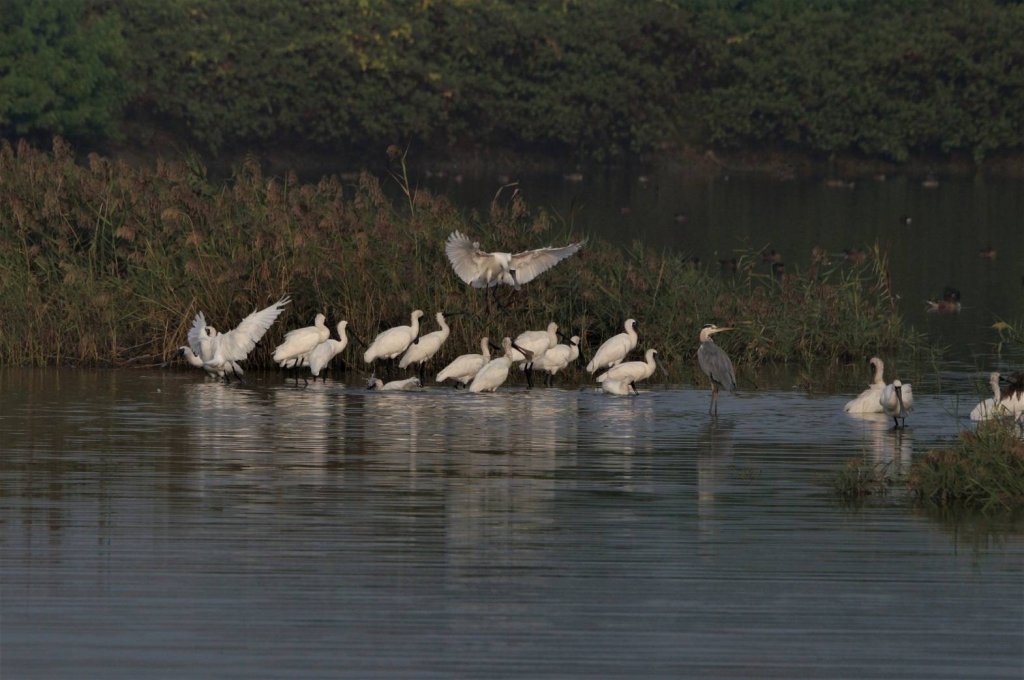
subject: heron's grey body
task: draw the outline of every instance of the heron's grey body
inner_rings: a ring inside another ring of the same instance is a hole
[[[711,381],[712,389],[712,399],[709,413],[717,414],[717,402],[719,389],[724,388],[731,393],[735,393],[736,385],[735,371],[731,361],[725,352],[714,343],[712,335],[718,332],[732,330],[728,328],[720,328],[712,324],[707,324],[702,330],[700,336],[700,346],[697,353],[698,361],[700,368]]]

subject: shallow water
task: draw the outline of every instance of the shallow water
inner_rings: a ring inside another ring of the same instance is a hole
[[[847,459],[860,453],[900,469],[966,425],[950,392],[920,390],[906,431],[896,432],[884,418],[851,418],[841,411],[850,394],[815,396],[777,388],[722,399],[718,418],[707,416],[708,391],[690,386],[656,386],[636,397],[611,397],[583,389],[506,389],[487,396],[440,388],[407,394],[380,394],[335,382],[298,387],[275,374],[253,375],[249,385],[222,385],[185,371],[37,371],[0,369],[0,674],[3,678],[560,677],[751,677],[1020,678],[1024,669],[1024,544],[1020,531],[977,531],[892,502],[854,510],[836,504],[828,484]]]

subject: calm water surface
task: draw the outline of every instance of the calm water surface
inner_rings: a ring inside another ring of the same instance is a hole
[[[510,389],[482,397],[440,388],[409,394],[374,394],[339,382],[297,388],[276,374],[254,375],[250,384],[225,386],[184,371],[0,370],[0,678],[291,678],[671,677],[1020,678],[1024,672],[1024,540],[1019,532],[974,530],[894,503],[851,511],[835,503],[827,485],[845,460],[860,453],[898,469],[967,425],[950,393],[921,389],[906,431],[896,433],[883,418],[852,418],[841,413],[847,394],[812,397],[786,389],[768,389],[737,399],[723,396],[718,419],[707,416],[708,393],[691,385],[659,386],[634,398],[610,397],[579,389]],[[946,378],[966,387],[973,378],[965,374]]]

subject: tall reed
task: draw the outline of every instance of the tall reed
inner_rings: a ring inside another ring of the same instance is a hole
[[[444,239],[455,229],[474,235],[485,249],[516,250],[566,242],[587,234],[543,209],[531,210],[515,190],[499,192],[486,214],[465,215],[445,198],[418,190],[393,203],[377,179],[365,173],[349,184],[328,176],[315,183],[300,183],[293,174],[268,178],[252,159],[238,167],[230,181],[217,185],[195,159],[158,162],[144,169],[95,155],[77,164],[69,147],[58,138],[48,153],[23,144],[0,147],[0,361],[6,365],[86,364],[99,365],[155,364],[166,360],[184,341],[193,315],[200,310],[220,329],[230,328],[249,312],[290,293],[294,302],[251,357],[250,365],[268,364],[270,350],[288,328],[309,324],[317,311],[348,322],[364,340],[384,326],[405,322],[412,309],[460,311],[440,361],[476,346],[481,335],[499,338],[554,321],[580,335],[585,357],[627,317],[639,319],[644,345],[656,347],[670,367],[691,371],[700,325],[710,321],[739,327],[721,342],[738,364],[847,358],[923,344],[896,312],[884,252],[878,251],[865,264],[791,275],[781,281],[755,272],[753,254],[742,255],[735,275],[693,265],[684,253],[661,252],[638,243],[622,248],[592,236],[582,251],[516,292],[502,288],[496,306],[457,279],[444,256]]]

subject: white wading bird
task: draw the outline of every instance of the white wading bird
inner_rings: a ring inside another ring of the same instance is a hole
[[[712,389],[712,397],[709,412],[717,415],[717,404],[719,388],[724,388],[731,393],[735,393],[736,385],[735,372],[731,361],[724,351],[715,344],[712,337],[716,333],[733,330],[729,327],[718,327],[713,324],[707,324],[702,329],[700,335],[700,346],[697,353],[698,362],[701,369],[710,380]]]
[[[286,333],[283,342],[274,349],[273,360],[280,366],[290,363],[290,365],[301,365],[303,358],[308,358],[308,354],[316,347],[330,337],[330,329],[325,325],[326,317],[323,313],[318,313],[315,318],[314,325],[293,330]]]
[[[979,421],[1001,416],[1007,416],[1020,417],[1024,412],[1024,373],[1016,373],[1010,376],[1009,384],[1005,389],[1001,389],[1000,384],[1001,375],[997,372],[992,372],[990,376],[990,384],[994,397],[986,399],[975,406],[970,415],[971,421]]]
[[[608,394],[617,395],[634,395],[638,393],[629,378],[624,380],[606,380],[601,383],[600,390]]]
[[[592,374],[603,368],[620,364],[636,346],[638,341],[636,329],[638,323],[633,319],[627,319],[624,324],[625,332],[615,335],[601,344],[586,368],[587,372]]]
[[[365,363],[371,363],[377,359],[394,359],[401,355],[417,337],[419,333],[419,319],[424,315],[423,311],[417,309],[411,313],[411,324],[407,326],[397,326],[386,330],[377,335],[365,351],[363,357]]]
[[[308,355],[306,360],[314,381],[320,376],[321,371],[327,367],[331,361],[347,347],[348,339],[346,332],[347,321],[343,320],[338,323],[336,328],[339,340],[335,340],[330,337],[316,346]]]
[[[518,352],[527,356],[527,361],[533,358],[521,348],[517,348],[511,338],[505,337],[502,343],[504,355],[490,360],[476,375],[469,386],[469,392],[477,392],[494,391],[506,381],[510,368],[513,362],[513,352]]]
[[[894,380],[893,383],[885,385],[882,390],[879,401],[885,414],[893,417],[897,428],[905,426],[905,420],[907,413],[912,410],[913,398],[911,384],[904,384],[899,380]]]
[[[435,355],[443,344],[449,338],[450,329],[442,312],[437,312],[435,318],[441,329],[423,335],[416,339],[410,344],[399,362],[399,368],[405,368],[413,364],[419,364],[421,383],[424,378],[425,363]]]
[[[534,359],[543,355],[549,349],[558,344],[558,324],[550,321],[545,331],[525,331],[519,334],[513,341],[513,351],[511,355],[513,362],[521,362],[527,378],[528,386],[532,387],[532,373]]]
[[[559,343],[550,348],[541,356],[533,361],[531,369],[546,371],[545,382],[546,386],[553,386],[554,376],[561,370],[566,368],[579,357],[579,336],[575,335],[570,338],[568,343]],[[524,363],[523,369],[527,368]]]
[[[245,359],[291,300],[286,296],[271,306],[249,314],[233,329],[225,333],[218,333],[214,327],[208,325],[202,312],[198,312],[188,333],[189,347],[188,352],[182,351],[191,365],[203,368],[209,375],[229,379],[231,375],[241,377],[244,373],[239,363]]]
[[[648,349],[645,354],[645,360],[620,363],[595,378],[598,382],[603,383],[608,381],[619,382],[627,382],[631,384],[635,393],[635,382],[645,380],[653,375],[656,369],[660,369],[667,376],[667,371],[659,362],[657,349]]]
[[[441,383],[447,379],[454,379],[457,384],[468,385],[479,371],[491,358],[488,337],[483,337],[480,344],[481,348],[481,354],[470,353],[458,356],[437,374],[434,382]]]
[[[505,252],[485,252],[480,249],[479,244],[460,232],[455,230],[447,239],[445,249],[448,258],[458,277],[475,288],[491,288],[502,284],[511,285],[518,291],[520,286],[527,283],[565,259],[573,255],[583,246],[585,242],[579,242],[560,247],[546,247],[514,254]]]
[[[367,390],[388,391],[411,391],[420,389],[421,385],[420,381],[418,377],[414,377],[402,380],[396,380],[385,383],[380,379],[375,377],[371,377],[367,386]]]
[[[880,401],[881,392],[885,385],[883,377],[884,365],[881,359],[873,356],[868,362],[873,368],[873,379],[868,388],[863,391],[858,397],[849,401],[844,408],[844,412],[861,413],[883,413]]]

